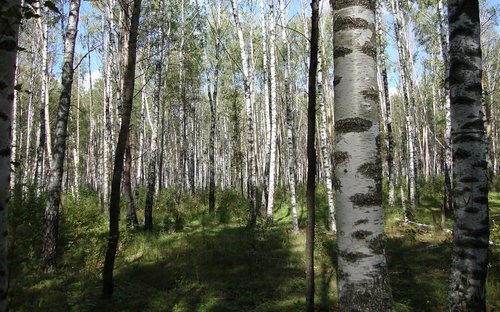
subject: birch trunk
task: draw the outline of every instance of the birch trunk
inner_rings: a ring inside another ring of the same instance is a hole
[[[8,310],[8,298],[7,296],[9,284],[8,255],[8,221],[7,223],[10,179],[11,134],[11,126],[14,101],[14,93],[16,66],[19,21],[11,16],[5,16],[0,24],[0,122],[0,234],[0,311],[4,312]],[[8,10],[14,8],[17,12],[21,5],[21,0],[7,0],[0,3],[0,11],[2,15]]]
[[[276,33],[276,20],[275,18],[273,1],[269,1],[270,19],[269,23],[270,31],[269,45],[270,63],[270,93],[271,97],[270,102],[270,142],[269,164],[268,195],[266,215],[267,221],[271,223],[273,222],[274,198],[276,174],[276,161],[277,139],[277,109],[276,64],[276,53],[275,49]]]
[[[392,127],[392,113],[388,82],[384,43],[382,42],[383,38],[383,24],[381,6],[380,2],[377,2],[376,9],[376,20],[378,43],[379,60],[381,73],[383,82],[382,81],[383,89],[383,96],[385,111],[385,117],[387,136],[387,157],[388,185],[388,203],[391,210],[395,208],[395,187],[394,178],[395,180],[394,171],[394,147]]]
[[[284,57],[284,86],[285,98],[286,114],[287,136],[287,149],[288,171],[288,180],[290,191],[290,201],[293,223],[293,228],[296,233],[299,229],[297,210],[296,187],[296,175],[295,168],[296,170],[295,151],[293,142],[295,136],[293,124],[294,116],[292,105],[292,92],[290,82],[290,74],[291,70],[290,66],[291,62],[290,44],[287,37],[286,28],[288,24],[287,11],[285,5],[285,0],[280,0],[280,10],[283,21],[284,27],[282,27],[282,35],[283,45],[285,49]]]
[[[487,272],[489,235],[487,163],[487,149],[484,122],[484,108],[481,101],[482,91],[482,58],[480,40],[479,1],[449,0],[450,81],[451,130],[453,147],[453,201],[455,216],[455,223],[453,233],[453,248],[448,299],[450,311],[485,311],[485,285]]]
[[[121,182],[124,163],[124,158],[126,143],[128,139],[134,93],[134,88],[136,61],[137,43],[139,20],[141,8],[141,0],[134,0],[130,26],[130,33],[128,41],[129,50],[128,48],[127,62],[124,79],[124,99],[121,125],[115,154],[114,167],[109,210],[109,231],[108,242],[103,271],[103,297],[108,299],[112,297],[114,287],[113,272],[115,259],[119,238],[120,193]]]
[[[43,263],[45,271],[50,271],[56,266],[57,258],[59,211],[61,199],[61,193],[64,161],[66,154],[68,120],[69,116],[74,69],[73,68],[75,45],[78,26],[80,4],[80,0],[72,0],[70,3],[69,15],[64,44],[64,56],[62,72],[62,88],[60,98],[55,130],[55,142],[52,164],[47,192],[47,203],[45,209],[43,247]]]
[[[248,226],[252,227],[255,225],[257,216],[255,199],[256,193],[255,187],[256,185],[255,178],[256,180],[255,156],[254,135],[254,129],[252,93],[253,73],[250,72],[248,58],[243,33],[240,22],[239,15],[235,0],[231,0],[232,10],[238,37],[242,66],[244,83],[245,103],[246,107],[247,125],[247,172],[248,170],[247,179],[247,188],[249,207],[249,215]]]
[[[375,14],[375,4],[371,1],[354,2],[342,1],[332,1],[334,22],[335,114],[335,130],[338,137],[335,151],[337,161],[335,171],[339,184],[339,190],[336,197],[337,201],[338,250],[339,254],[337,275],[338,279],[340,311],[387,311],[391,305],[391,296],[386,267],[384,225],[381,189],[381,164],[379,150],[379,129],[377,107],[378,93],[377,88]]]
[[[319,49],[318,63],[317,91],[319,99],[320,131],[320,135],[321,153],[323,157],[323,163],[327,196],[329,215],[329,226],[331,232],[336,233],[335,207],[334,198],[334,193],[331,174],[332,170],[330,155],[330,150],[328,145],[327,128],[327,119],[325,105],[325,98],[323,82],[323,70],[322,49]]]

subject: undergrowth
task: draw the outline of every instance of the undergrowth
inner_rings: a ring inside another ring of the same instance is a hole
[[[101,273],[107,239],[107,214],[101,211],[99,199],[94,192],[82,190],[77,196],[64,196],[61,210],[59,260],[58,270],[45,274],[40,270],[44,194],[39,195],[33,190],[13,193],[10,212],[11,275],[10,298],[12,311],[210,311],[303,311],[305,304],[305,232],[294,233],[291,229],[291,212],[288,190],[279,187],[276,194],[274,224],[270,225],[260,219],[255,229],[246,229],[248,203],[239,190],[218,190],[215,215],[208,215],[208,193],[203,191],[192,195],[184,195],[176,202],[175,191],[167,190],[157,195],[154,210],[154,231],[148,232],[127,227],[123,210],[120,241],[115,268],[115,292],[112,300],[101,300]],[[401,207],[386,213],[386,253],[395,311],[445,311],[451,240],[450,234],[439,230],[435,216],[442,200],[438,180],[435,185],[423,184],[421,188],[420,206],[415,216],[415,220],[431,227],[401,224]],[[320,185],[317,189],[317,213],[315,261],[316,283],[316,311],[337,311],[335,236],[327,231],[328,213],[325,188]],[[498,247],[491,247],[487,286],[487,302],[489,311],[500,311],[500,251]],[[491,241],[500,245],[500,193],[491,193],[490,199]],[[304,229],[306,220],[305,201],[305,187],[298,186],[299,225]],[[145,193],[142,189],[137,196],[138,219],[142,221]],[[447,227],[453,223],[447,220]]]

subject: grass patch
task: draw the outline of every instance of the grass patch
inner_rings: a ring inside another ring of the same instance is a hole
[[[12,198],[18,208],[11,209],[12,273],[10,298],[12,311],[211,311],[303,311],[305,304],[305,261],[304,257],[305,232],[293,233],[290,206],[286,190],[278,189],[276,196],[275,224],[269,225],[260,220],[254,229],[245,229],[247,203],[238,190],[218,191],[216,216],[208,216],[207,197],[205,193],[183,197],[180,204],[175,203],[173,191],[160,194],[154,212],[155,230],[150,233],[128,229],[123,221],[115,273],[116,285],[113,300],[101,300],[101,274],[107,235],[107,218],[100,211],[98,198],[92,193],[81,194],[78,200],[65,197],[61,224],[60,268],[49,275],[40,271],[41,215],[30,213],[33,208],[43,206],[43,200],[32,196]],[[451,242],[449,234],[426,228],[398,223],[400,208],[386,215],[387,250],[388,270],[394,301],[393,311],[445,311]],[[328,213],[324,187],[318,187],[317,208],[317,231],[315,257],[317,311],[337,311],[335,237],[327,231]],[[500,310],[500,249],[491,247],[487,289],[487,303],[489,311]],[[490,198],[491,240],[500,244],[500,193],[493,193]],[[432,214],[440,200],[423,197],[416,217],[419,222],[433,224]],[[299,187],[298,194],[299,218],[302,229],[305,224],[305,188]],[[176,229],[172,218],[174,211],[183,219],[182,229]],[[141,221],[143,211],[139,209],[138,214]],[[144,207],[139,199],[138,207]]]

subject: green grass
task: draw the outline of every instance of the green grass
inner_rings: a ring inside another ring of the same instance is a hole
[[[207,215],[207,193],[202,193],[183,198],[177,209],[183,220],[182,229],[176,229],[172,221],[173,193],[161,193],[155,209],[155,229],[152,233],[130,230],[123,224],[115,270],[115,292],[112,300],[101,300],[101,275],[107,234],[106,217],[100,211],[98,201],[92,193],[81,194],[79,203],[69,197],[64,201],[61,231],[60,267],[54,272],[46,274],[39,270],[41,215],[30,212],[44,203],[32,196],[21,199],[14,196],[13,201],[18,208],[11,212],[12,254],[11,311],[212,311],[304,311],[305,263],[304,257],[305,235],[303,231],[297,234],[291,231],[291,213],[286,191],[277,190],[275,224],[271,226],[260,221],[255,229],[246,229],[246,201],[237,190],[219,191],[217,198],[217,213],[214,218]],[[397,223],[400,212],[388,213],[386,223],[388,268],[394,303],[394,311],[445,311],[451,240],[447,233]],[[336,286],[336,261],[335,238],[325,230],[328,217],[324,187],[318,187],[317,201],[316,274],[316,311],[337,311]],[[500,310],[500,249],[491,248],[487,292],[488,311]],[[433,213],[439,209],[440,197],[429,188],[421,198],[421,205],[416,216],[418,221],[435,225]],[[500,193],[490,194],[491,240],[500,244]],[[299,218],[301,226],[305,226],[305,190],[299,187]],[[137,206],[143,207],[144,197],[141,192]]]

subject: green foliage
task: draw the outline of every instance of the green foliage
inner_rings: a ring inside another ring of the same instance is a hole
[[[37,197],[33,187],[24,193],[14,190],[11,202],[10,217],[12,282],[11,287],[11,311],[278,311],[303,311],[305,282],[304,277],[305,232],[292,233],[287,189],[277,188],[275,222],[272,226],[261,218],[254,229],[245,229],[248,208],[246,198],[237,190],[217,190],[216,217],[208,215],[207,192],[181,196],[177,203],[174,190],[161,191],[154,208],[156,230],[151,233],[127,229],[123,220],[115,270],[116,290],[112,301],[100,300],[101,274],[107,237],[107,216],[100,211],[99,198],[94,192],[81,190],[78,197],[64,195],[61,213],[61,236],[59,269],[49,274],[42,273],[39,267],[44,196]],[[396,213],[388,215],[386,221],[388,270],[394,298],[394,311],[444,311],[446,304],[448,271],[450,258],[451,238],[449,234],[412,225],[403,225],[396,220]],[[336,238],[326,230],[327,206],[324,186],[317,186],[316,267],[316,301],[319,312],[336,310]],[[500,249],[491,247],[487,286],[487,305],[492,311],[500,308]],[[432,221],[432,211],[426,208],[440,202],[441,179],[432,184],[421,184],[421,207],[416,216],[418,222]],[[491,240],[496,244],[500,243],[500,193],[492,193],[490,198],[491,220]],[[303,186],[298,186],[299,215],[304,225],[305,192]],[[175,229],[175,212],[181,216],[184,227]],[[143,189],[138,196],[138,208],[143,207]],[[139,208],[139,220],[143,219]]]

